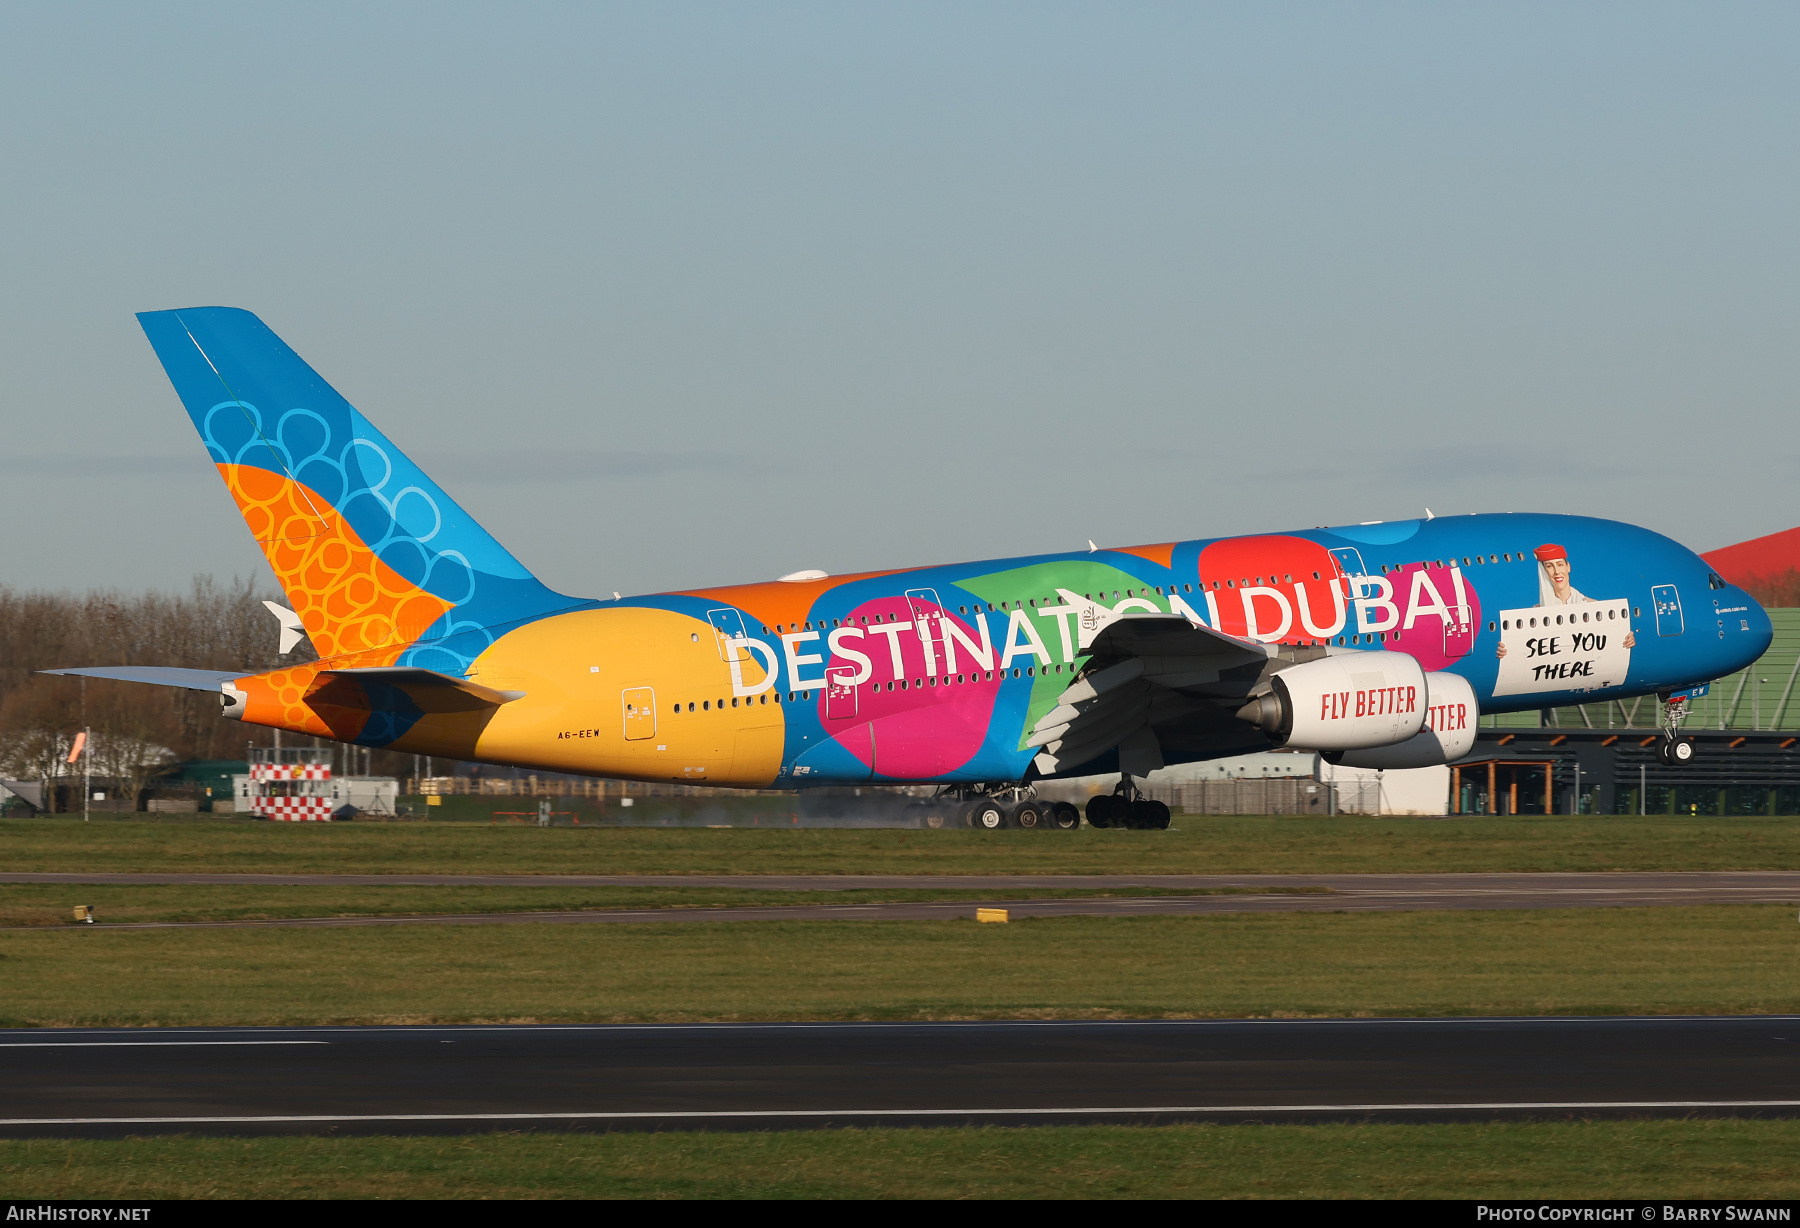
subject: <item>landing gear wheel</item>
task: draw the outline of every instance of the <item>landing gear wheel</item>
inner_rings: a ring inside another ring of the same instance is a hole
[[[946,827],[946,819],[944,813],[938,809],[933,809],[924,816],[924,826],[930,829],[937,830]]]
[[[1081,821],[1080,812],[1071,803],[1061,802],[1053,805],[1049,811],[1049,826],[1061,830],[1072,830],[1078,828]]]
[[[1692,762],[1696,754],[1696,745],[1694,739],[1687,737],[1682,737],[1674,740],[1668,744],[1668,760],[1671,766],[1684,766]]]
[[[1048,823],[1044,811],[1037,802],[1028,802],[1020,804],[1013,812],[1012,821],[1014,826],[1029,830],[1037,830],[1047,827]]]
[[[1138,830],[1155,830],[1168,827],[1169,813],[1167,807],[1161,803],[1147,799],[1141,799],[1131,803],[1127,827]]]
[[[990,800],[982,800],[973,804],[969,810],[969,826],[979,830],[994,831],[1008,826],[1005,810],[997,803]]]
[[[1090,826],[1103,829],[1115,826],[1117,815],[1116,799],[1110,795],[1098,795],[1089,799],[1086,806],[1086,817]]]
[[[1669,739],[1663,739],[1658,741],[1654,754],[1658,763],[1664,766],[1670,766],[1672,762],[1669,755],[1671,743]]]

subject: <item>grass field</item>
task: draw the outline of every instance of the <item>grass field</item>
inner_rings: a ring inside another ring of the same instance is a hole
[[[1722,905],[1678,908],[1042,919],[999,926],[954,922],[786,921],[615,926],[416,926],[373,929],[29,930],[0,934],[0,1026],[649,1021],[796,1019],[825,1020],[1800,1013],[1800,929],[1788,905]]]
[[[548,828],[459,824],[274,824],[232,819],[97,820],[88,824],[61,817],[0,820],[0,869],[14,871],[149,871],[398,873],[845,874],[1487,872],[1492,871],[1800,869],[1800,821],[1793,818],[1721,818],[1580,816],[1446,819],[1181,816],[1171,831],[980,832],[883,829],[768,829]]]
[[[1453,1199],[1736,1198],[1776,1199],[1800,1197],[1800,1120],[1632,1120],[1462,1124],[1230,1125],[806,1131],[759,1133],[492,1134],[448,1137],[170,1138],[0,1141],[0,1197],[21,1199],[390,1198],[1449,1198]]]
[[[740,890],[703,887],[435,886],[129,885],[0,884],[0,927],[75,926],[73,904],[91,906],[103,923],[209,921],[257,919],[639,909],[679,909],[966,900],[979,896],[981,901],[1272,893],[1262,888],[1167,889],[1163,888],[959,890],[955,889],[863,889],[840,891]],[[1279,888],[1276,894],[1330,894],[1323,888]]]

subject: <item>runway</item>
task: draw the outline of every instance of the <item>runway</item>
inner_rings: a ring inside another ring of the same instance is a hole
[[[0,1134],[10,1136],[121,1135],[135,1133],[434,1133],[500,1129],[755,1129],[848,1126],[1351,1119],[1434,1120],[1637,1115],[1793,1115],[1800,1110],[1800,1018],[1782,1017],[1013,1023],[807,1024],[0,1031]]]
[[[1743,903],[1795,904],[1800,898],[1800,872],[1619,873],[1584,873],[1297,875],[735,876],[87,874],[0,873],[0,883],[383,886],[683,887],[764,890],[772,892],[923,889],[968,891],[966,898],[946,901],[431,914],[238,921],[147,922],[101,925],[95,929],[139,929],[508,924],[617,924],[792,920],[941,920],[967,918],[978,905],[1002,906],[1017,919],[1071,916],[1184,916],[1256,912],[1340,912],[1424,910],[1503,910]],[[1087,890],[1120,888],[1231,889],[1242,894],[1180,896],[1003,900],[982,893],[1006,890]],[[1324,894],[1272,894],[1279,889],[1307,889]]]

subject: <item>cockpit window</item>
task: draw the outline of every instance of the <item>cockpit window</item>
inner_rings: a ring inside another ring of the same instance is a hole
[[[1726,587],[1726,582],[1715,572],[1709,572],[1708,581],[1710,588],[1716,590],[1722,589]]]

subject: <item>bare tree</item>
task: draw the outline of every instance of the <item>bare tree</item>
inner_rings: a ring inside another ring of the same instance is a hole
[[[86,594],[22,592],[0,587],[0,770],[15,778],[39,779],[61,775],[73,732],[86,726],[93,731],[94,770],[136,793],[158,764],[169,759],[236,757],[244,744],[246,727],[220,719],[217,699],[207,693],[88,679],[84,706],[80,680],[41,675],[42,669],[87,665],[161,665],[253,673],[315,658],[305,641],[284,657],[277,653],[278,630],[256,582],[237,580],[222,586],[209,576],[196,576],[187,592],[123,595],[115,591],[93,591]]]

